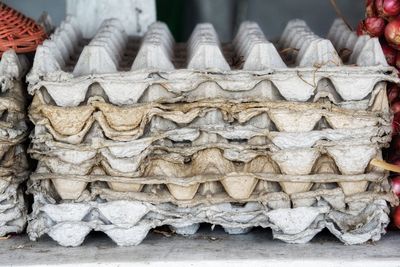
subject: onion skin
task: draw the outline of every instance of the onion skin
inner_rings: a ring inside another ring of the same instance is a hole
[[[394,163],[397,162],[399,158],[399,156],[395,153],[389,153],[387,159],[389,163],[397,165],[399,165]]]
[[[397,53],[396,57],[396,61],[395,65],[397,69],[400,69],[400,53]]]
[[[396,176],[391,179],[392,190],[399,198],[400,194],[400,176]]]
[[[392,158],[390,162],[395,165],[400,166],[400,159],[398,155],[394,155],[393,157],[392,155]]]
[[[366,31],[372,36],[375,37],[379,37],[384,35],[385,27],[386,24],[384,19],[376,17],[372,17],[364,20],[364,23]]]
[[[396,101],[398,97],[400,92],[399,91],[399,87],[397,85],[393,84],[391,85],[389,85],[388,92],[388,99],[390,104],[391,102],[391,104]]]
[[[397,56],[397,50],[396,50],[385,43],[383,42],[381,42],[381,44],[382,50],[384,54],[388,64],[392,66],[393,66],[396,64]]]
[[[389,45],[393,47],[398,49],[400,44],[400,18],[396,18],[387,24],[385,28],[385,37]]]
[[[399,95],[399,94],[398,90],[392,90],[390,91],[389,91],[388,95],[388,99],[390,103],[392,103],[397,100],[397,99]]]
[[[372,37],[379,37],[384,35],[385,29],[385,24],[386,24],[384,19],[379,17],[369,17],[360,22],[357,28],[357,34],[360,35],[364,35],[366,34],[371,36]]]
[[[400,113],[396,113],[398,114],[394,114],[394,117],[392,123],[392,135],[397,135],[400,131]]]
[[[364,35],[368,34],[365,29],[364,22],[362,21],[361,20],[357,26],[357,27],[356,31],[358,36]]]
[[[375,7],[376,11],[380,17],[383,17],[388,18],[396,16],[400,14],[400,0],[376,0],[375,3]]]
[[[396,102],[392,104],[390,108],[391,108],[392,112],[396,114],[400,112],[400,102]]]
[[[392,214],[392,220],[394,224],[397,228],[400,228],[400,208],[398,205],[394,210]]]
[[[390,93],[389,91],[388,98],[390,103],[392,103],[392,102],[397,100],[397,98],[399,95],[399,93],[395,91],[391,91]]]
[[[368,17],[373,17],[377,16],[377,14],[375,6],[375,0],[366,0],[366,5],[365,3],[366,9],[365,16]]]
[[[400,149],[400,136],[398,135],[397,135],[393,137],[391,145],[391,148],[395,150],[395,151],[399,151]],[[400,185],[400,175],[398,176],[399,178],[399,187]],[[400,191],[400,188],[399,189]]]

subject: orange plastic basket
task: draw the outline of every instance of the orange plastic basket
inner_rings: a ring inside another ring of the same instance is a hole
[[[35,21],[25,16],[19,12],[11,8],[0,2],[0,57],[3,52],[9,49],[14,49],[18,53],[25,53],[35,51],[38,45],[41,44],[46,37],[46,33],[42,27],[35,23]]]

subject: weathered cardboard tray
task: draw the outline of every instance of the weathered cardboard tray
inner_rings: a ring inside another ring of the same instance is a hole
[[[7,187],[5,191],[0,194],[0,236],[5,236],[11,233],[19,233],[24,232],[27,221],[27,209],[26,204],[24,198],[24,194],[21,188],[20,189],[18,184],[12,184]]]
[[[265,156],[254,156],[252,159],[241,164],[239,162],[229,161],[216,148],[203,150],[193,157],[188,166],[185,166],[184,161],[176,160],[166,160],[162,158],[151,161],[146,169],[141,173],[137,172],[133,175],[128,173],[120,173],[107,169],[107,164],[93,165],[86,173],[81,174],[73,168],[77,168],[77,165],[60,164],[57,162],[53,165],[45,160],[41,160],[36,172],[31,175],[31,181],[48,180],[59,198],[82,201],[87,194],[96,195],[106,192],[110,193],[114,199],[129,197],[129,199],[149,201],[153,203],[173,202],[179,204],[196,205],[200,201],[217,198],[215,196],[219,194],[229,195],[230,201],[248,202],[253,194],[261,195],[266,192],[304,193],[329,183],[329,187],[340,187],[346,196],[349,196],[370,190],[386,190],[381,184],[387,182],[387,173],[380,171],[376,167],[368,166],[369,160],[366,160],[362,170],[343,174],[330,156],[323,155],[310,164],[310,169],[306,170],[290,169],[279,169],[279,164]],[[56,170],[56,164],[62,167]],[[227,201],[225,198],[217,201]],[[359,162],[351,162],[354,165]]]
[[[169,225],[178,233],[188,235],[196,232],[200,223],[205,222],[215,225],[221,225],[227,233],[235,234],[249,232],[253,226],[268,227],[272,229],[274,237],[290,243],[306,243],[325,227],[346,244],[358,244],[373,240],[379,240],[389,222],[388,209],[385,200],[372,198],[368,196],[346,200],[340,190],[326,190],[314,201],[313,205],[290,208],[290,202],[278,196],[266,195],[263,199],[256,202],[249,202],[240,206],[228,203],[209,205],[202,204],[188,208],[181,208],[171,204],[163,204],[155,205],[147,202],[122,200],[116,201],[92,201],[77,203],[61,203],[57,204],[40,191],[35,193],[35,202],[34,209],[29,219],[28,233],[31,239],[35,240],[41,236],[46,234],[63,246],[78,246],[83,242],[86,235],[92,230],[104,232],[119,245],[124,246],[137,245],[145,238],[149,230],[155,227],[163,225]]]
[[[20,233],[24,231],[27,220],[27,208],[24,197],[24,193],[20,185],[25,181],[26,181],[29,175],[27,159],[25,151],[19,146],[11,148],[2,158],[0,162],[0,236],[4,236],[10,233]]]
[[[30,118],[37,125],[44,125],[57,140],[76,144],[81,142],[96,122],[108,138],[119,141],[129,141],[139,138],[153,135],[152,132],[159,132],[187,127],[187,128],[214,127],[229,134],[231,129],[254,130],[267,132],[271,131],[290,132],[307,132],[324,128],[339,129],[347,129],[377,126],[389,126],[391,119],[388,108],[385,90],[382,90],[383,94],[377,97],[371,111],[341,109],[327,102],[319,103],[269,102],[247,103],[228,102],[223,100],[216,100],[184,104],[163,104],[152,103],[140,105],[117,107],[98,100],[92,100],[88,105],[77,107],[66,108],[43,104],[43,99],[40,95],[36,95],[30,109]]]
[[[294,21],[289,23],[276,47],[265,38],[256,23],[244,23],[235,39],[232,43],[221,48],[215,31],[210,24],[198,24],[186,46],[176,45],[167,27],[162,23],[153,24],[140,44],[137,40],[129,40],[118,20],[105,21],[94,38],[90,40],[84,40],[73,17],[68,17],[51,38],[38,47],[33,67],[27,78],[29,82],[29,92],[34,95],[38,90],[49,95],[48,101],[53,101],[59,106],[77,106],[93,95],[102,95],[110,103],[118,105],[152,102],[198,101],[204,99],[222,98],[227,99],[240,99],[248,101],[272,101],[281,100],[305,102],[316,101],[322,97],[327,97],[335,104],[350,101],[372,100],[376,85],[384,81],[399,82],[395,70],[387,65],[377,39],[354,38],[353,33],[336,22],[333,26],[330,35],[332,42],[314,35],[304,22]],[[340,59],[339,54],[345,48],[352,53],[348,59]],[[289,62],[284,55],[280,57],[276,48],[295,52],[289,53]],[[342,32],[349,41],[344,44],[339,40],[343,40]],[[234,59],[241,59],[242,64],[236,65]],[[295,64],[291,65],[290,58],[295,58]]]
[[[12,49],[3,53],[0,62],[0,236],[4,236],[10,233],[21,233],[25,228],[27,220],[27,209],[24,197],[24,192],[20,185],[28,178],[29,172],[29,166],[26,157],[26,152],[25,147],[21,144],[27,139],[28,133],[28,127],[26,121],[27,94],[25,90],[23,79],[28,67],[27,59],[23,56],[18,56]]]
[[[277,44],[270,43],[255,23],[243,23],[232,44],[221,45],[214,29],[208,24],[199,24],[186,44],[175,44],[165,24],[155,23],[140,42],[127,37],[117,20],[106,20],[92,40],[84,40],[73,18],[68,18],[48,41],[38,48],[33,68],[28,77],[29,91],[35,97],[29,113],[36,126],[30,151],[39,162],[36,172],[31,176],[29,189],[35,199],[28,230],[30,237],[35,239],[46,233],[62,245],[79,246],[90,230],[103,231],[120,245],[137,245],[152,227],[170,225],[182,233],[195,232],[198,223],[205,222],[221,225],[231,233],[241,233],[254,226],[271,227],[276,238],[295,243],[306,242],[325,227],[349,245],[379,239],[388,222],[388,204],[397,204],[397,199],[390,190],[386,172],[369,165],[371,158],[381,158],[381,148],[388,144],[390,137],[390,113],[386,96],[386,82],[399,82],[396,71],[387,65],[377,38],[358,37],[339,22],[335,22],[329,34],[331,41],[316,36],[304,22],[296,20],[289,23]],[[343,56],[342,51],[347,49],[352,53]]]

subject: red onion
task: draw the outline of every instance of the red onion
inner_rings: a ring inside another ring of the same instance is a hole
[[[399,228],[400,228],[400,208],[399,206],[395,208],[392,214],[392,220],[395,226]]]
[[[385,21],[383,18],[377,17],[369,17],[360,22],[357,28],[357,33],[358,35],[362,35],[367,34],[373,37],[379,37],[383,35],[385,30]]]
[[[396,49],[398,49],[400,44],[400,18],[396,18],[387,24],[385,30],[385,37],[387,41],[389,44],[390,45]]]
[[[375,17],[377,15],[374,3],[375,0],[367,0],[366,3],[366,9],[365,16],[368,17]]]
[[[400,136],[398,135],[397,135],[393,137],[392,140],[391,144],[391,148],[395,150],[393,151],[400,151]],[[399,176],[399,183],[400,181],[400,174]]]
[[[400,112],[400,102],[396,102],[392,104],[390,108],[391,108],[392,112],[395,113],[395,114]]]
[[[400,159],[399,155],[398,155],[395,153],[390,153],[388,159],[388,161],[392,164],[400,166]]]
[[[364,23],[363,21],[360,21],[358,25],[357,26],[357,27],[356,31],[358,36],[359,36],[367,34],[365,30]]]
[[[396,113],[395,115],[394,113],[394,117],[392,123],[392,135],[397,135],[400,131],[400,113]]]
[[[375,7],[379,15],[379,16],[386,17],[390,17],[397,16],[400,12],[400,0],[376,0],[375,3]]]
[[[388,64],[392,66],[394,66],[396,64],[396,60],[397,52],[396,50],[385,43],[383,42],[381,42],[381,44],[382,50],[384,54]]]
[[[396,61],[395,65],[398,70],[400,67],[400,53],[397,53],[396,57]]]
[[[389,163],[391,163],[396,165],[398,165],[394,163],[396,162],[399,160],[399,156],[395,153],[388,153],[387,159]]]
[[[390,87],[388,91],[388,97],[389,103],[393,103],[396,99],[397,101],[398,95],[399,97],[399,92],[398,87],[394,85],[395,86]]]
[[[398,196],[400,196],[400,176],[396,176],[391,179],[392,191]]]

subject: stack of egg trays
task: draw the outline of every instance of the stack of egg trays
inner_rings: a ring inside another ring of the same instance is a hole
[[[31,175],[29,190],[34,196],[33,211],[29,218],[28,233],[32,241],[46,234],[63,246],[79,246],[91,230],[104,232],[119,245],[135,245],[140,243],[152,228],[166,224],[179,234],[194,234],[202,222],[221,226],[230,234],[244,233],[256,226],[272,228],[274,237],[290,243],[305,243],[325,227],[347,245],[380,239],[388,223],[389,205],[398,201],[391,192],[387,178],[388,173],[369,164],[373,158],[382,158],[381,149],[387,146],[390,139],[390,115],[386,93],[386,82],[398,82],[396,71],[387,65],[378,40],[367,36],[359,37],[339,21],[335,21],[327,39],[316,36],[301,19],[290,21],[277,45],[268,41],[256,23],[244,22],[232,43],[221,45],[211,24],[198,24],[186,44],[175,43],[166,25],[159,22],[152,25],[140,42],[127,36],[117,19],[105,20],[92,40],[84,40],[73,17],[69,17],[37,51],[32,69],[27,78],[33,101],[28,114],[35,125],[29,152],[39,162],[36,171]]]
[[[27,70],[28,64],[26,58],[22,56],[18,57],[13,50],[8,50],[1,55],[0,62],[0,236],[4,236],[10,233],[19,233],[24,230],[27,220],[27,211],[26,204],[24,200],[24,189],[21,185],[28,177],[28,162],[26,156],[26,144],[24,144],[28,134],[28,128],[26,122],[26,89],[23,77]]]

